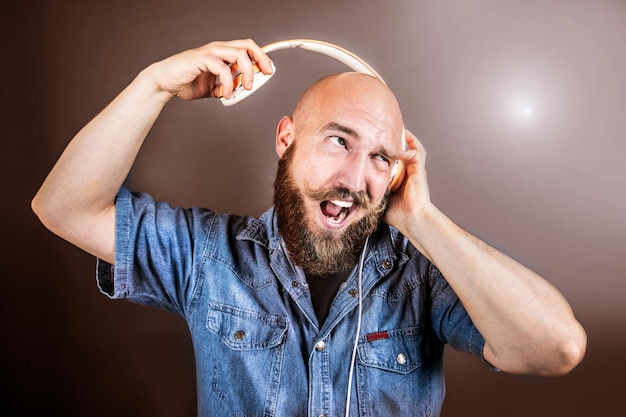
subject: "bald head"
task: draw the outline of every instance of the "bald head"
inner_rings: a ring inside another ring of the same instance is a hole
[[[391,129],[400,139],[402,128],[402,115],[396,98],[392,91],[379,79],[371,75],[357,72],[346,72],[325,77],[312,84],[302,95],[293,113],[293,119],[296,130],[308,126],[311,121],[326,117],[332,118],[331,114],[340,114],[342,110],[347,109],[359,110],[369,114],[372,120],[377,120],[384,124],[386,129]]]

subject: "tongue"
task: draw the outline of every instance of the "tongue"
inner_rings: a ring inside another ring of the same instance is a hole
[[[321,204],[321,207],[323,212],[326,216],[335,217],[339,216],[339,215],[343,209],[343,207],[336,205],[331,202],[327,201],[326,201]]]

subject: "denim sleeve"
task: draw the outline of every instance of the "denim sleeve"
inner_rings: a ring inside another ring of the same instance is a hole
[[[193,295],[196,274],[194,259],[201,256],[202,244],[195,237],[199,229],[203,229],[202,223],[211,218],[211,212],[188,209],[175,208],[165,203],[155,202],[148,194],[134,194],[123,188],[119,191],[116,201],[116,245],[115,266],[98,259],[96,275],[99,289],[111,298],[118,299],[122,298],[133,302],[165,309],[184,315]]]
[[[448,343],[454,349],[462,352],[471,353],[477,356],[491,369],[495,371],[500,371],[484,360],[483,351],[485,341],[483,337],[475,326],[460,300],[437,268],[431,265],[431,270],[429,271],[432,288],[431,297],[431,317],[434,329],[438,336],[444,343]]]

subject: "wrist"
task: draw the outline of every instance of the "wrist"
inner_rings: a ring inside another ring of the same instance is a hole
[[[146,94],[147,98],[153,99],[161,103],[161,105],[165,105],[174,95],[169,91],[162,87],[162,83],[158,80],[160,79],[158,68],[156,64],[152,64],[138,73],[133,82],[138,88]]]
[[[451,220],[432,203],[428,203],[410,216],[406,216],[402,232],[420,252],[432,261],[429,248],[435,243],[450,232]]]

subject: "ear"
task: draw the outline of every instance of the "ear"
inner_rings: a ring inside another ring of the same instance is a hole
[[[279,158],[281,158],[294,139],[294,128],[293,121],[292,117],[288,116],[284,116],[280,121],[277,127],[276,136],[276,152]]]

